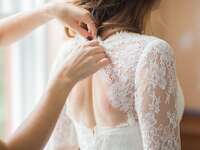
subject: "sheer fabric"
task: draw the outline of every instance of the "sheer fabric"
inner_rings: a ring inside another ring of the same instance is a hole
[[[48,144],[46,149],[55,150],[77,150],[78,148],[78,143],[75,129],[74,125],[71,120],[68,116],[66,112],[66,107],[65,105],[60,115],[53,133]],[[74,40],[73,42],[72,40],[65,44],[64,44],[62,48],[61,49],[61,53],[59,53],[54,64],[53,65],[50,73],[49,82],[53,78],[57,71],[60,66],[61,68],[61,65],[66,58],[67,60],[66,56],[71,54],[72,50],[72,46],[74,45]]]
[[[123,112],[127,113],[128,117],[128,121],[115,127],[102,127],[97,125],[93,130],[87,128],[84,124],[76,122],[64,109],[65,113],[61,114],[60,118],[51,140],[53,150],[59,149],[68,150],[68,147],[76,145],[82,150],[170,150],[181,150],[180,141],[179,124],[181,119],[184,107],[182,92],[176,76],[175,59],[171,47],[164,41],[155,37],[125,32],[120,32],[113,35],[104,41],[99,38],[100,43],[106,48],[106,53],[112,59],[112,64],[104,68],[97,72],[104,80],[108,86],[108,101],[113,107],[118,109]],[[52,74],[56,73],[56,69],[68,55],[77,49],[77,47],[87,40],[79,36],[78,35],[64,46],[56,60]]]
[[[139,123],[143,141],[143,145],[145,150],[166,150],[180,149],[179,123],[177,111],[176,97],[177,85],[176,74],[175,61],[170,47],[167,43],[162,41],[156,40],[151,43],[147,48],[145,52],[141,57],[136,71],[136,76],[135,80],[136,86],[135,98],[136,104],[136,109],[138,116]]]

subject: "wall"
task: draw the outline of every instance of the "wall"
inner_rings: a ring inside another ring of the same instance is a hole
[[[163,0],[160,9],[155,12],[152,16],[152,19],[150,27],[152,32],[157,35],[166,40],[173,46],[175,53],[177,61],[177,66],[178,76],[180,80],[183,90],[186,101],[186,107],[195,110],[200,110],[200,8],[200,0]]]

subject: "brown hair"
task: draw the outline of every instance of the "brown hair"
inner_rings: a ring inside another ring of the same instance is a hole
[[[152,9],[154,6],[159,0],[73,0],[73,4],[75,4],[79,6],[88,10],[91,14],[94,19],[95,22],[98,30],[98,35],[101,35],[101,32],[105,30],[113,27],[117,27],[121,30],[123,30],[138,33],[144,33],[145,29],[146,22],[149,14],[150,14]]]

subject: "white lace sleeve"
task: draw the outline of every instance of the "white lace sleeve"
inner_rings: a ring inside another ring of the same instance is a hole
[[[49,142],[48,146],[48,150],[77,150],[78,144],[75,129],[73,124],[71,120],[68,116],[66,112],[66,106],[65,106],[61,113],[55,128]],[[71,42],[68,42],[62,47],[58,55],[54,64],[53,65],[50,75],[50,80],[54,75],[57,70],[66,58],[67,56],[68,55],[69,55],[72,48]]]
[[[180,139],[179,124],[176,105],[176,96],[177,84],[176,75],[175,60],[172,53],[171,47],[164,41],[160,40],[156,40],[147,47],[144,52],[140,58],[136,71],[136,76],[135,80],[136,90],[135,96],[136,108],[137,113],[143,142],[143,146],[144,150],[181,150]]]

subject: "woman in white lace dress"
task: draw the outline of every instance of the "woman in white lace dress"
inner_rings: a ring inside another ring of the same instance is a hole
[[[95,21],[98,28],[98,40],[112,61],[112,64],[102,69],[98,72],[77,84],[71,92],[64,110],[60,117],[57,126],[51,139],[50,146],[53,150],[66,150],[70,149],[93,150],[180,150],[181,146],[179,126],[182,115],[184,109],[182,92],[176,74],[175,60],[172,48],[168,43],[156,37],[144,35],[145,31],[145,24],[150,17],[151,12],[154,7],[159,4],[160,0],[73,0],[74,3],[90,11]],[[56,60],[52,73],[62,64],[63,59],[69,55],[73,55],[79,47],[88,40],[78,35],[76,35],[69,41],[67,41]]]

